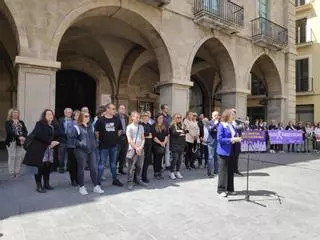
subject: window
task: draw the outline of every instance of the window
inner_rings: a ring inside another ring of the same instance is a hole
[[[265,107],[248,107],[247,110],[247,116],[249,117],[251,125],[252,124],[254,124],[256,120],[260,120],[260,119],[264,120],[266,119],[265,116]]]
[[[296,43],[298,44],[302,43],[311,42],[312,40],[312,30],[309,26],[308,28],[308,23],[307,18],[305,18],[296,21]]]
[[[309,58],[306,58],[302,59],[296,60],[296,91],[299,92],[310,91],[310,88],[309,88],[311,84],[309,84],[309,79],[310,81],[309,74]]]
[[[300,6],[311,3],[313,0],[296,0],[295,3],[296,6]]]
[[[263,80],[259,79],[258,78],[253,72],[251,75],[251,94],[252,96],[261,95],[266,95],[266,88],[264,84]]]
[[[295,2],[296,6],[306,5],[305,4],[306,1],[304,0],[296,0]]]
[[[259,12],[259,17],[268,18],[268,0],[259,0],[259,7],[258,14]]]
[[[296,108],[296,121],[309,122],[313,122],[314,120],[314,105],[312,104],[308,105],[297,105]]]

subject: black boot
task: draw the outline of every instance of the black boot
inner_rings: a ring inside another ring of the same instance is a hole
[[[39,177],[39,174],[35,174],[34,177],[35,175],[36,187],[36,191],[40,193],[45,193],[46,191],[43,187],[41,183],[41,174]]]
[[[44,188],[48,190],[53,190],[53,187],[50,186],[49,181],[50,178],[48,177],[50,176],[49,173],[46,173],[44,176]]]

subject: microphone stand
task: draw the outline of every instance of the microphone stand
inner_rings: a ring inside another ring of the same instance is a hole
[[[229,199],[227,200],[231,202],[240,201],[244,201],[256,204],[263,207],[267,207],[266,205],[259,203],[250,199],[249,186],[249,176],[250,158],[250,145],[253,150],[254,148],[252,144],[253,143],[248,142],[247,159],[246,179],[246,193],[244,198],[242,199]]]

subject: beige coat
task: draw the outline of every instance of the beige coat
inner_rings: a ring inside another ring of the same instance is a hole
[[[200,143],[199,134],[200,136],[200,130],[198,126],[197,122],[188,120],[189,119],[185,119],[184,121],[185,129],[189,131],[190,132],[186,134],[186,142],[193,143],[194,143],[195,139],[196,136],[197,138],[198,143]]]

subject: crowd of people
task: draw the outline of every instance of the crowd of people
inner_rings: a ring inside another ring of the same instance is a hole
[[[307,152],[315,152],[320,153],[320,123],[317,124],[309,122],[304,122],[300,121],[296,125],[294,121],[290,121],[286,126],[281,122],[277,122],[274,120],[271,121],[270,124],[262,120],[256,120],[254,124],[251,125],[249,119],[247,118],[243,125],[244,126],[243,130],[256,130],[260,131],[275,130],[285,130],[298,131],[302,132],[304,143],[300,144],[288,144],[284,145],[280,144],[275,145],[269,144],[270,145],[269,149],[270,153],[274,153],[279,152],[281,153],[285,151],[290,152],[304,153]],[[266,132],[267,139],[268,141],[268,135]]]
[[[185,116],[177,112],[171,117],[169,113],[169,107],[165,104],[161,105],[161,112],[152,119],[150,111],[142,112],[132,111],[128,116],[125,104],[120,104],[117,109],[112,103],[100,107],[94,117],[89,112],[87,107],[74,111],[70,108],[64,109],[64,116],[57,120],[52,110],[48,109],[44,110],[34,128],[29,135],[24,123],[19,116],[19,112],[16,108],[9,110],[8,119],[5,124],[7,134],[6,143],[8,154],[8,169],[11,177],[18,177],[21,173],[21,163],[33,170],[38,193],[43,193],[54,188],[50,184],[50,172],[55,171],[62,173],[69,172],[71,185],[78,186],[81,195],[89,194],[84,184],[85,171],[89,170],[94,192],[100,194],[104,193],[102,186],[106,180],[104,172],[108,163],[112,177],[112,184],[121,188],[124,184],[119,180],[118,175],[127,175],[127,188],[132,191],[135,185],[147,187],[150,182],[148,171],[149,165],[153,166],[153,177],[157,180],[164,179],[163,173],[167,170],[171,180],[182,179],[181,166],[183,162],[187,170],[206,168],[208,177],[212,178],[218,175],[218,193],[223,197],[234,193],[233,174],[243,175],[238,171],[238,162],[241,146],[241,132],[245,130],[291,129],[305,131],[306,144],[299,146],[288,146],[288,150],[297,151],[311,151],[309,144],[313,145],[315,137],[320,128],[313,128],[307,123],[305,127],[299,123],[296,127],[291,121],[286,128],[274,121],[268,126],[264,121],[257,121],[251,126],[248,121],[240,121],[236,116],[236,109],[226,109],[221,116],[216,110],[209,119],[189,110]],[[270,146],[270,152],[283,151],[282,146]]]

